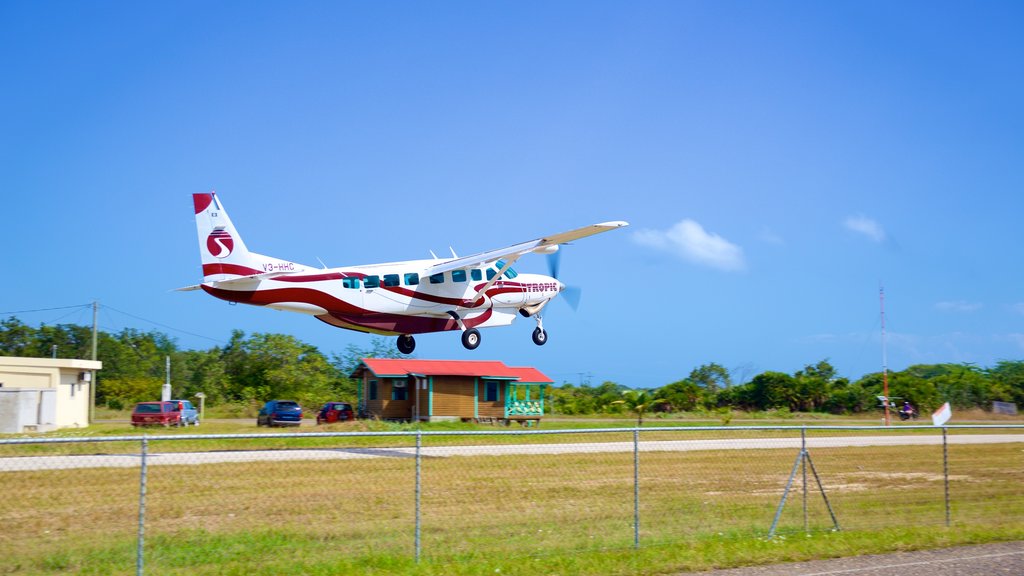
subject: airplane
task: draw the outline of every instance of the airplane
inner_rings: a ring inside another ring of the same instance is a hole
[[[178,289],[184,291],[200,289],[221,300],[307,314],[335,327],[368,333],[397,337],[397,349],[403,354],[412,354],[416,344],[413,334],[460,330],[463,347],[472,351],[480,345],[480,328],[511,325],[517,314],[537,321],[532,336],[534,344],[544,345],[548,338],[540,312],[562,291],[568,303],[571,294],[559,279],[553,265],[552,276],[518,273],[511,266],[523,255],[533,253],[556,256],[561,244],[629,225],[621,221],[604,222],[465,257],[438,258],[432,251],[429,259],[329,268],[315,268],[249,251],[215,192],[192,194],[203,270],[203,283]]]

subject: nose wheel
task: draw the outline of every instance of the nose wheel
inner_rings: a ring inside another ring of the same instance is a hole
[[[400,335],[397,340],[397,347],[400,353],[408,355],[412,353],[415,348],[415,341],[413,335]]]
[[[531,335],[534,343],[539,346],[546,344],[548,337],[546,330],[543,327],[541,315],[534,316],[537,326]]]

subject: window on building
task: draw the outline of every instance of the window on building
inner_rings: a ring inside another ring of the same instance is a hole
[[[368,395],[370,400],[378,400],[378,382],[375,380],[370,380],[368,384],[369,390]]]
[[[383,285],[386,287],[394,287],[400,285],[400,278],[398,274],[387,274],[383,276]]]
[[[343,287],[349,289],[358,289],[360,286],[360,282],[359,278],[351,277],[343,278],[342,283]]]
[[[495,402],[499,401],[499,382],[489,380],[485,382],[485,401],[490,402]]]
[[[418,273],[406,273],[404,277],[405,283],[407,285],[419,285],[419,277]]]
[[[380,286],[380,280],[379,276],[374,275],[370,276],[365,276],[363,283],[366,288],[375,288]]]
[[[481,281],[483,277],[483,274],[481,269],[475,269],[471,270],[471,279],[474,281]]]
[[[392,387],[391,400],[408,400],[408,390],[407,381],[403,379],[396,379],[392,381]]]
[[[444,273],[439,273],[429,276],[429,280],[431,284],[438,284],[444,282]]]
[[[451,274],[452,274],[452,282],[467,282],[467,274],[466,270],[459,269],[461,270],[453,270]]]

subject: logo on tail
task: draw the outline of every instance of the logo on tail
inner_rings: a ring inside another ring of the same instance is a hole
[[[231,253],[234,247],[234,241],[231,235],[222,228],[215,228],[207,238],[206,246],[210,254],[216,258],[221,259],[228,257]]]

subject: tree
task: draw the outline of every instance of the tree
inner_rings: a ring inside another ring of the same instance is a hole
[[[671,407],[675,411],[690,411],[694,410],[704,403],[705,398],[707,397],[704,390],[690,379],[684,379],[667,385],[659,389],[657,395],[665,400]]]
[[[708,393],[713,394],[719,390],[726,389],[731,387],[731,380],[729,371],[722,366],[716,363],[705,364],[691,371],[688,380],[705,389]]]
[[[814,365],[808,365],[794,375],[796,383],[796,391],[795,400],[799,410],[807,412],[814,411],[821,408],[830,396],[832,386],[832,382],[835,377],[835,369],[826,359]]]
[[[659,397],[654,393],[646,391],[631,390],[627,390],[622,393],[622,399],[613,401],[610,403],[625,406],[628,410],[636,414],[638,418],[638,427],[642,426],[644,413],[648,411],[658,404],[666,402],[665,400]]]

